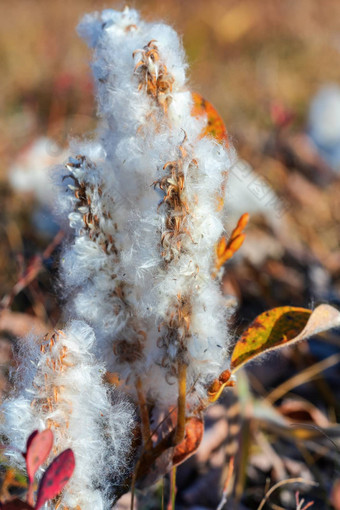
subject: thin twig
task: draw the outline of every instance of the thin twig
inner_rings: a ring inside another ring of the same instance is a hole
[[[52,241],[47,247],[41,255],[35,257],[31,262],[28,267],[26,271],[19,279],[12,289],[10,293],[4,296],[0,304],[1,308],[8,308],[12,305],[14,298],[32,282],[37,276],[43,267],[43,263],[51,256],[53,252],[56,248],[61,242],[64,236],[64,232],[61,229],[56,235]]]
[[[312,365],[286,381],[280,385],[267,395],[266,400],[272,404],[284,395],[297,386],[299,386],[312,379],[316,376],[321,372],[340,362],[340,354],[334,354],[323,360]]]
[[[184,438],[185,434],[185,429],[186,407],[186,376],[187,368],[185,364],[179,361],[178,374],[178,418],[176,431],[175,436],[175,444],[179,444]]]
[[[317,482],[306,480],[300,477],[296,477],[298,478],[292,478],[284,480],[282,480],[271,487],[262,500],[257,510],[262,510],[265,504],[273,492],[280,487],[288,484],[295,483],[300,483],[314,486],[318,486]]]
[[[299,491],[297,491],[295,495],[296,497],[296,510],[306,510],[312,506],[314,505],[314,501],[308,502],[304,507],[305,500],[303,499],[300,500],[299,495]]]
[[[256,441],[264,453],[267,458],[271,461],[275,475],[277,479],[284,479],[287,475],[287,473],[283,462],[279,455],[276,452],[269,442],[266,437],[261,431],[257,431],[255,437]]]
[[[295,424],[294,423],[289,425],[292,427],[307,428],[316,430],[326,437],[338,452],[339,453],[340,453],[340,449],[337,445],[322,428],[316,425],[312,424],[301,423]]]
[[[154,436],[159,429],[166,421],[171,415],[172,414],[177,410],[177,407],[173,407],[165,416],[150,433],[150,439]]]
[[[230,459],[228,468],[227,477],[224,485],[222,497],[220,502],[216,510],[222,510],[225,505],[227,502],[227,498],[230,482],[233,474],[234,468],[234,457],[233,455]]]
[[[134,472],[132,478],[131,482],[131,486],[130,491],[131,489],[131,495],[130,510],[134,510],[134,506],[135,490],[136,477],[139,464],[140,461],[137,461]]]
[[[161,494],[161,510],[164,510],[164,476],[162,477]]]
[[[150,426],[149,413],[147,404],[145,396],[143,389],[142,382],[139,377],[136,382],[136,388],[137,392],[141,418],[142,424],[142,434],[144,446],[145,450],[148,450],[152,448],[152,438]]]
[[[170,497],[169,502],[167,506],[167,510],[175,510],[176,489],[176,475],[177,469],[175,465],[171,470],[170,475]]]

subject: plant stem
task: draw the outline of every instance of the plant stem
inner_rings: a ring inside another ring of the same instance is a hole
[[[142,424],[142,434],[143,442],[145,450],[150,450],[152,447],[151,431],[149,417],[148,408],[145,396],[142,385],[141,379],[139,377],[136,382],[136,387],[138,398],[141,418]]]
[[[178,370],[178,411],[177,426],[174,440],[176,445],[180,443],[184,439],[185,433],[186,406],[186,382],[187,366],[183,363],[179,361]]]
[[[27,496],[27,501],[29,505],[34,506],[34,484],[33,482],[29,484]]]
[[[170,474],[170,497],[169,502],[167,506],[167,510],[175,510],[176,487],[176,466],[174,466],[171,471]]]

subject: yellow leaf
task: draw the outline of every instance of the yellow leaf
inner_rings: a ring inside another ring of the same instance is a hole
[[[284,346],[312,336],[316,334],[340,325],[340,312],[329,305],[320,305],[313,311],[303,308],[286,306],[272,309],[258,316],[242,335],[236,344],[232,354],[231,363],[231,371],[233,373],[244,364],[256,357],[268,351],[280,348]]]

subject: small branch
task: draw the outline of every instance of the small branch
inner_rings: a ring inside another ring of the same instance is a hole
[[[176,431],[174,440],[176,445],[180,443],[184,439],[185,433],[186,408],[186,382],[187,366],[183,363],[179,361],[178,372],[178,415]]]
[[[228,468],[227,477],[224,484],[223,492],[221,500],[216,510],[223,510],[224,507],[227,502],[227,499],[229,488],[233,474],[234,468],[234,457],[233,455],[230,459]]]
[[[306,484],[314,486],[319,486],[316,482],[308,480],[306,480],[300,477],[296,477],[298,478],[292,478],[284,480],[282,480],[271,487],[262,500],[257,510],[262,510],[265,504],[273,492],[278,488],[287,484],[294,483],[299,483]]]
[[[148,473],[150,467],[160,455],[170,448],[174,446],[175,429],[173,430],[163,438],[155,447],[150,450],[144,452],[140,458],[139,463],[137,468],[136,466],[136,480],[142,479],[144,475]]]
[[[150,450],[152,447],[152,439],[149,416],[148,408],[141,380],[138,376],[136,383],[136,387],[141,418],[142,424],[142,434],[143,442],[145,450]]]
[[[134,473],[132,477],[131,487],[130,489],[131,493],[130,510],[134,510],[135,492],[135,483],[136,481],[137,465]]]
[[[136,469],[136,480],[138,480],[144,476],[148,471],[150,467],[160,455],[170,448],[175,446],[181,442],[184,438],[185,433],[186,407],[186,378],[187,368],[185,364],[180,363],[179,366],[178,382],[179,380],[178,399],[178,412],[177,427],[162,438],[156,446],[146,449],[139,460],[139,464]],[[146,443],[151,437],[150,429],[148,436],[146,434],[142,416],[143,435],[143,439]],[[143,402],[138,393],[139,403],[142,415],[142,409],[145,409],[142,404]],[[147,416],[149,430],[150,428],[149,419],[148,414]],[[138,391],[138,380],[137,382],[137,393]]]
[[[25,272],[14,286],[9,294],[3,297],[2,301],[0,303],[0,307],[6,309],[10,308],[13,302],[14,298],[28,286],[31,282],[35,280],[38,275],[43,268],[44,262],[51,256],[53,252],[58,246],[62,242],[64,235],[64,231],[60,230],[52,241],[47,247],[42,254],[33,258]]]

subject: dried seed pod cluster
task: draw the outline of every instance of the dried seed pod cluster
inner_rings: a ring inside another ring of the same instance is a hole
[[[174,82],[174,77],[169,73],[165,64],[161,62],[156,41],[152,40],[141,50],[137,50],[133,53],[133,57],[138,56],[140,59],[135,66],[135,72],[139,74],[140,78],[138,89],[145,89],[148,94],[152,96],[163,109],[166,114],[168,106],[171,101],[172,86]]]

